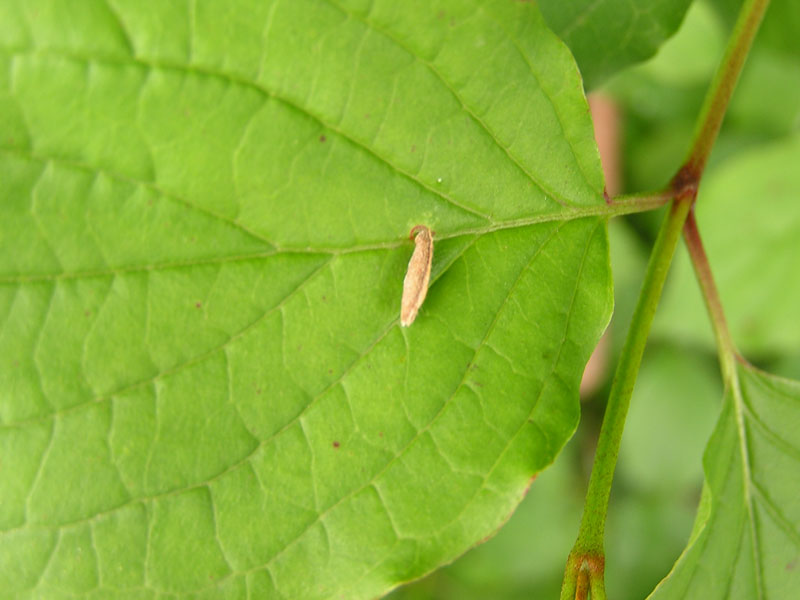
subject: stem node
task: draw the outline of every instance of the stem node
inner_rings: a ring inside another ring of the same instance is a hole
[[[681,167],[670,182],[669,188],[674,195],[675,199],[681,199],[690,198],[693,203],[697,195],[701,173],[690,162]]]

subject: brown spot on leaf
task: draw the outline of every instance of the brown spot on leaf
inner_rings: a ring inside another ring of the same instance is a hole
[[[338,449],[340,446],[340,442],[338,441],[333,441],[333,447]]]
[[[325,135],[320,135],[319,140],[322,143],[326,142],[327,139]]]

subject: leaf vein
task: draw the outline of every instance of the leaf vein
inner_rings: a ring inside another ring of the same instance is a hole
[[[323,0],[345,14],[360,21],[369,28],[385,37],[425,66],[443,85],[460,105],[465,113],[487,134],[494,144],[504,152],[514,166],[543,192],[546,196],[562,206],[576,206],[567,199],[562,197],[549,187],[525,167],[510,149],[498,139],[497,135],[484,120],[479,117],[467,104],[449,80],[429,61],[416,54],[405,44],[389,31],[343,7],[333,0]],[[553,101],[540,85],[539,79],[519,46],[515,45],[526,61],[543,92],[550,102],[555,107]],[[565,129],[558,118],[562,131]],[[575,149],[570,145],[574,155]],[[579,168],[583,171],[579,163]]]

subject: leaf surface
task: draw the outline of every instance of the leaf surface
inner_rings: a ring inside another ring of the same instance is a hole
[[[630,2],[622,3],[611,0],[577,0],[566,2],[559,0],[539,0],[539,6],[548,24],[565,42],[573,52],[582,74],[587,89],[592,89],[619,70],[652,57],[661,45],[677,30],[692,0],[652,0],[645,3]]]
[[[654,599],[691,598],[716,599],[790,598],[800,585],[800,510],[797,491],[797,473],[800,466],[800,449],[797,432],[800,428],[800,383],[767,374],[741,362],[737,367],[735,380],[725,393],[723,409],[704,456],[706,485],[692,536],[688,546],[670,574],[662,581],[650,597]]]
[[[530,4],[506,2],[191,2],[90,1],[77,12],[69,2],[4,2],[0,22],[0,173],[0,316],[0,421],[0,580],[14,597],[152,597],[163,594],[242,598],[371,598],[450,560],[495,531],[515,508],[534,475],[552,461],[577,425],[577,387],[584,364],[610,316],[611,297],[602,174],[575,63]],[[420,222],[437,231],[430,292],[412,328],[398,327],[403,275],[412,249],[407,231]]]

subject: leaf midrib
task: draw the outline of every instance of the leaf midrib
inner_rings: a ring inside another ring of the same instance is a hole
[[[96,269],[29,274],[21,273],[0,275],[0,284],[22,284],[53,280],[91,278],[146,271],[155,271],[263,258],[280,254],[321,254],[340,255],[402,247],[407,241],[405,230],[398,239],[348,246],[285,246],[268,239],[239,222],[197,205],[173,193],[166,192],[157,183],[138,180],[111,170],[56,156],[45,156],[16,148],[0,146],[0,152],[43,164],[52,163],[95,174],[101,174],[118,181],[143,187],[157,194],[165,200],[177,203],[186,209],[197,212],[238,230],[250,238],[268,246],[268,250],[237,255],[218,256],[154,263],[122,265]],[[468,235],[483,235],[503,230],[525,227],[536,224],[593,217],[608,217],[637,212],[651,208],[647,204],[604,203],[592,206],[564,209],[560,212],[495,222],[482,227],[467,227],[449,231],[437,232],[436,240],[451,239]]]
[[[740,454],[743,483],[743,494],[748,517],[748,528],[754,563],[755,586],[760,600],[764,595],[761,573],[761,559],[758,544],[758,537],[753,500],[750,459],[750,451],[744,419],[744,401],[742,393],[739,371],[739,366],[733,370],[731,379],[727,382],[731,390],[738,441],[738,449]],[[736,360],[734,355],[731,360]]]

